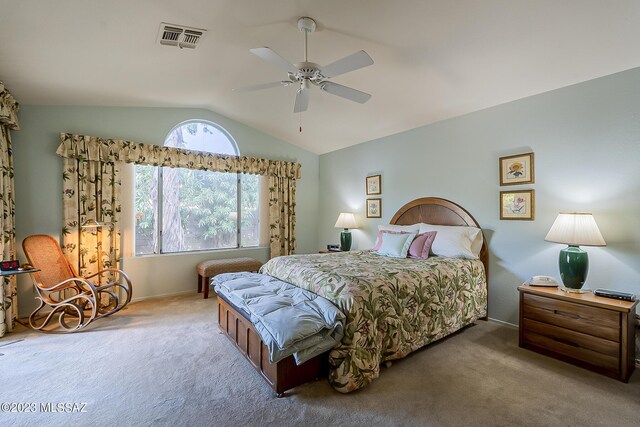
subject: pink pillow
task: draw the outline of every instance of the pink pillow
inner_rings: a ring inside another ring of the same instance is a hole
[[[374,252],[378,251],[380,248],[382,244],[382,235],[383,233],[396,234],[409,234],[405,232],[396,231],[384,230],[379,230],[378,233],[376,242],[373,248],[368,251]]]
[[[432,231],[419,234],[415,237],[409,249],[409,253],[408,257],[418,259],[427,259],[429,255],[430,250],[434,240],[437,233],[436,231]]]

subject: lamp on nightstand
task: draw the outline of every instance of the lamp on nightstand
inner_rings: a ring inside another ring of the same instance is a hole
[[[343,251],[349,251],[351,247],[352,237],[349,228],[357,228],[355,217],[353,213],[340,213],[337,221],[335,224],[335,228],[343,228],[343,231],[341,233],[341,244],[340,249]]]
[[[553,224],[545,239],[547,241],[567,244],[568,247],[560,251],[559,262],[560,275],[566,290],[571,292],[583,293],[581,289],[586,279],[588,271],[588,254],[578,246],[607,246],[591,213],[560,213]]]

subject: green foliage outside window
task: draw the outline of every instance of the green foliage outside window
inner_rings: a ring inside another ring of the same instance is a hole
[[[164,167],[162,171],[162,239],[158,238],[158,187],[159,172],[157,167],[135,165],[136,254],[160,253],[159,243],[161,239],[162,252],[176,252],[259,245],[259,199],[260,181],[259,176]],[[174,128],[164,145],[195,150],[235,154],[235,148],[219,129],[201,122],[191,122]],[[241,217],[239,242],[237,219],[239,210]],[[241,203],[238,207],[238,191],[241,187]],[[237,184],[240,177],[241,185]]]

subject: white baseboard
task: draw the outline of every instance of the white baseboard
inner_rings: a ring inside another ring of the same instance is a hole
[[[518,329],[518,325],[513,324],[511,323],[496,319],[492,318],[488,318],[489,321],[496,323],[513,328]]]
[[[160,295],[147,296],[132,298],[130,302],[133,303],[148,300],[166,297],[183,295],[196,293],[196,291],[194,290],[190,290],[188,291],[183,291],[170,293],[158,294]]]

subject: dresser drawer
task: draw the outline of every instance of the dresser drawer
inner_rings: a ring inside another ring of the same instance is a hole
[[[574,331],[529,319],[523,319],[523,344],[533,345],[543,349],[603,368],[616,374],[620,369],[620,361],[619,356],[620,348],[618,343],[605,339]]]
[[[615,342],[620,342],[620,312],[584,305],[528,294],[523,294],[523,315],[524,319],[530,319],[568,329]]]
[[[628,302],[599,297],[589,292],[580,294],[568,293],[556,288],[539,288],[522,285],[517,288],[520,293],[519,318],[519,343],[520,347],[553,357],[617,379],[627,383],[635,367],[635,311],[638,301]]]

